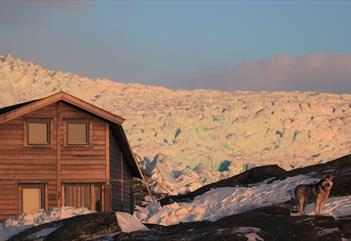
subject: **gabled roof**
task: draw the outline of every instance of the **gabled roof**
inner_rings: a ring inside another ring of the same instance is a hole
[[[60,92],[56,93],[47,97],[35,100],[6,107],[0,109],[0,124],[24,115],[31,112],[49,105],[59,101],[63,101],[93,114],[111,122],[116,124],[121,125],[125,119],[119,116],[113,114],[96,106],[84,101],[65,92]]]
[[[20,107],[26,105],[35,101],[37,100],[32,100],[30,101],[29,101],[13,105],[1,108],[0,109],[0,115],[4,114]]]
[[[42,108],[48,105],[61,101],[65,102],[76,107],[92,114],[96,116],[109,122],[112,132],[115,134],[117,141],[121,148],[123,153],[127,160],[131,170],[133,176],[139,178],[143,179],[142,173],[135,156],[130,146],[127,138],[123,129],[121,125],[125,119],[109,112],[94,105],[84,101],[65,92],[62,91],[43,98],[5,107],[0,109],[0,125],[6,122],[22,116],[31,112]]]

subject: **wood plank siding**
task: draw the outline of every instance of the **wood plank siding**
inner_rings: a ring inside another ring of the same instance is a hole
[[[132,179],[130,169],[123,157],[121,149],[113,134],[110,130],[110,122],[88,112],[62,101],[58,101],[0,124],[0,221],[22,213],[22,205],[20,200],[21,184],[44,184],[45,199],[44,206],[46,208],[64,205],[64,184],[84,184],[88,183],[102,186],[102,189],[111,183],[112,189],[112,209],[131,212],[134,207],[130,185]],[[32,118],[49,119],[50,138],[48,146],[40,146],[26,145],[26,121]],[[71,119],[87,120],[89,124],[89,142],[85,145],[68,145],[66,121]],[[123,185],[119,182],[110,181],[114,179],[123,179],[127,180]]]
[[[120,149],[118,144],[114,134],[111,130],[109,135],[110,139],[110,170],[112,193],[112,208],[115,210],[119,210],[127,212],[133,213],[134,209],[133,194],[131,189],[132,179],[131,173],[128,165],[125,158],[123,158],[123,154]]]

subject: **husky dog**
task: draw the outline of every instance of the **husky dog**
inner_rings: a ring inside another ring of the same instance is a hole
[[[314,184],[307,185],[305,184],[299,185],[296,187],[294,192],[295,196],[295,200],[297,208],[297,211],[302,215],[304,215],[306,205],[311,201],[315,201],[315,215],[320,215],[323,208],[324,204],[328,197],[330,193],[330,191],[333,185],[333,176],[331,175],[323,175],[321,179],[318,183]]]

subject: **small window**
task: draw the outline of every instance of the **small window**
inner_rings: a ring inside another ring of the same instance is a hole
[[[50,144],[50,121],[48,120],[30,120],[28,121],[27,122],[27,135],[28,139],[27,140],[27,144],[32,145],[46,145]]]
[[[85,145],[89,144],[89,122],[87,121],[67,121],[67,144],[70,145]]]

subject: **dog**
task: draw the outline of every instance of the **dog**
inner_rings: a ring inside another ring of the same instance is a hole
[[[331,175],[323,175],[321,179],[318,183],[308,185],[304,184],[299,185],[294,189],[295,200],[297,211],[302,215],[306,214],[305,213],[305,208],[308,203],[312,201],[316,202],[315,203],[315,215],[320,215],[322,211],[325,202],[329,196],[331,189],[333,185],[333,176]]]

